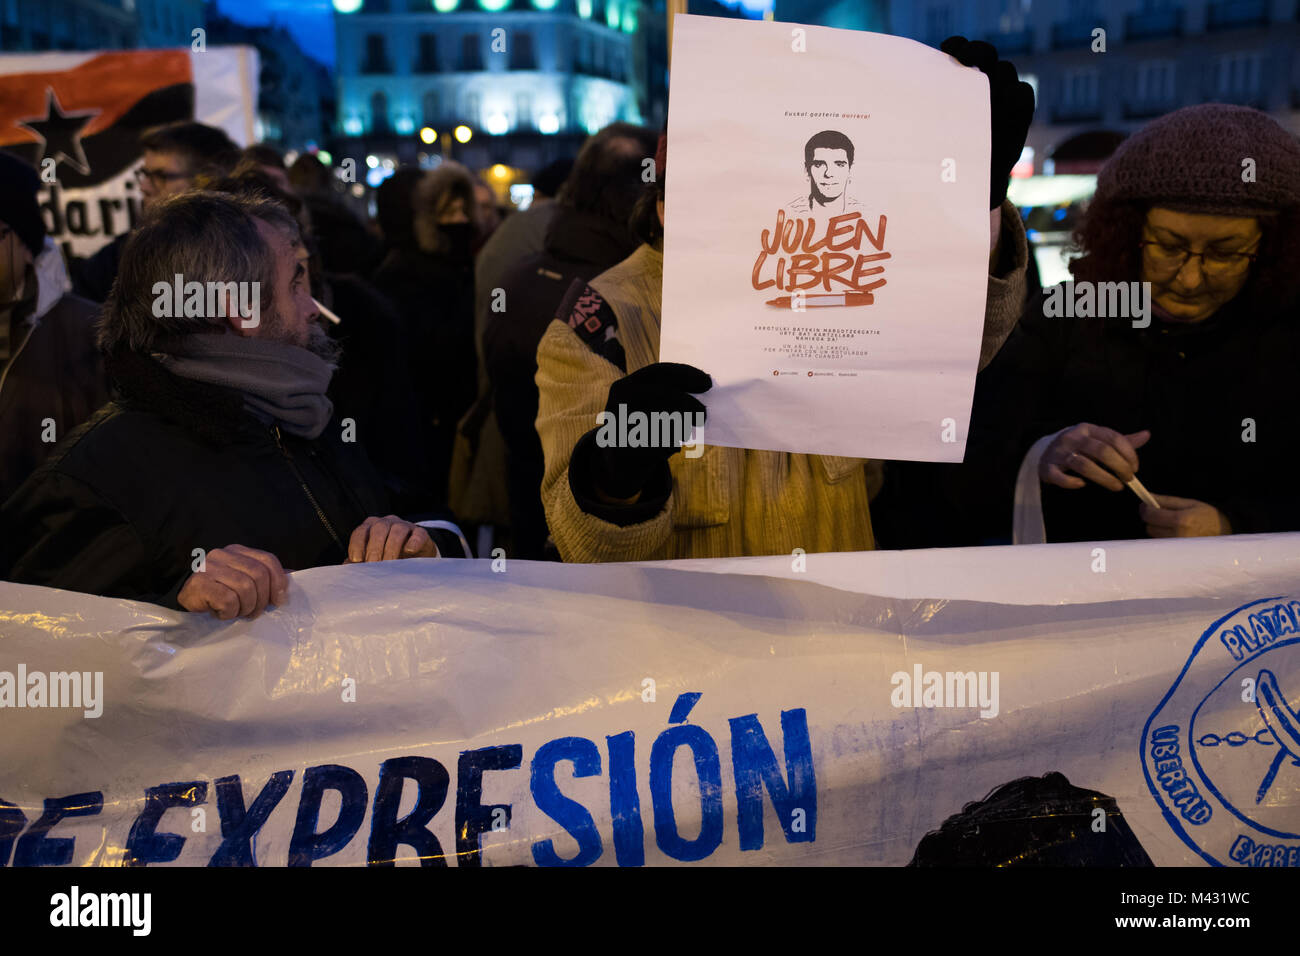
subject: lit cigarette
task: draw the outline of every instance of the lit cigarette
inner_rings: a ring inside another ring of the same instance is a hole
[[[1146,504],[1157,509],[1161,507],[1156,500],[1135,476],[1125,484]]]
[[[318,300],[313,298],[313,301],[322,316],[334,324],[341,324],[341,319],[334,313]]]

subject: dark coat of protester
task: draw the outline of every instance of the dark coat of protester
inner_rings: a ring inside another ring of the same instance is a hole
[[[600,217],[561,205],[555,208],[542,253],[522,261],[503,284],[509,308],[505,312],[491,313],[484,334],[483,351],[499,427],[507,446],[511,525],[517,555],[531,560],[542,557],[548,532],[539,490],[544,474],[543,449],[535,427],[538,408],[537,347],[574,279],[589,280],[629,256],[641,242],[630,230]]]
[[[1194,499],[1214,505],[1229,519],[1234,533],[1300,531],[1300,498],[1294,485],[1300,470],[1300,424],[1295,417],[1295,371],[1300,365],[1300,316],[1256,311],[1240,295],[1202,323],[1168,323],[1153,315],[1148,329],[1135,328],[1125,319],[1068,320],[1044,316],[1041,296],[1033,302],[988,372],[988,381],[976,400],[983,406],[971,432],[976,435],[974,453],[1000,465],[992,480],[1010,488],[1021,457],[1036,439],[1081,422],[1097,423],[1126,434],[1148,429],[1153,437],[1139,450],[1141,483],[1151,492]],[[1049,542],[1147,538],[1136,495],[1126,489],[1115,493],[1089,481],[1080,489],[1065,489],[1045,482],[1041,484],[1044,522]]]
[[[432,498],[429,448],[419,437],[419,411],[411,401],[411,381],[404,358],[408,353],[406,331],[391,301],[356,274],[326,275],[330,307],[341,319],[340,325],[322,322],[330,336],[340,343],[342,351],[327,393],[340,420],[350,418],[355,424],[355,436],[389,490],[394,510],[402,515],[436,511],[441,504]]]
[[[107,380],[95,340],[94,321],[98,311],[96,304],[66,293],[40,312],[35,298],[16,309],[11,319],[10,356],[0,367],[0,503],[10,496],[53,450],[57,442],[92,415],[109,398]],[[59,252],[50,246],[36,263],[58,265]],[[45,420],[52,420],[54,442],[46,441]],[[35,270],[39,280],[52,284],[52,277],[40,275],[45,269]]]
[[[393,359],[407,361],[411,373],[412,391],[420,417],[420,439],[428,444],[434,472],[430,495],[439,505],[446,503],[448,475],[457,423],[477,398],[477,357],[474,339],[474,265],[470,250],[473,226],[459,223],[454,229],[430,223],[436,216],[438,199],[424,186],[417,190],[416,241],[391,250],[371,278],[374,285],[393,302],[404,325],[408,354]],[[429,176],[435,186],[461,176],[449,162]],[[454,239],[446,249],[434,249],[430,240],[440,234]]]
[[[0,510],[0,579],[151,602],[177,609],[177,593],[193,572],[193,549],[215,550],[236,543],[275,554],[287,570],[344,562],[350,533],[369,516],[389,513],[383,485],[357,446],[341,441],[337,420],[312,441],[264,425],[246,411],[239,392],[175,376],[149,357],[121,351],[109,360],[109,370],[121,394],[65,439],[41,467]]]
[[[89,257],[73,259],[70,268],[74,292],[79,296],[94,303],[106,302],[118,272],[121,254],[130,233],[124,233],[115,237]]]

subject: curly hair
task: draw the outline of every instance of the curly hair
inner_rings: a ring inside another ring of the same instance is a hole
[[[1159,203],[1128,200],[1093,199],[1072,235],[1071,251],[1082,254],[1070,263],[1069,269],[1075,280],[1096,282],[1139,281],[1141,273],[1140,239],[1147,212]],[[1251,310],[1278,313],[1300,309],[1300,271],[1295,267],[1300,261],[1300,209],[1287,208],[1277,212],[1262,214],[1258,217],[1263,235],[1259,248],[1259,256],[1252,265],[1248,280],[1238,295]]]

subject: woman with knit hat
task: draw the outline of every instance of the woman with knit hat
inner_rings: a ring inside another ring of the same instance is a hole
[[[972,433],[974,458],[1001,461],[1004,478],[1022,461],[1021,500],[1041,490],[1041,525],[1052,542],[1300,530],[1300,496],[1293,490],[1300,443],[1293,383],[1300,364],[1300,144],[1266,114],[1243,106],[1209,104],[1184,108],[1154,121],[1124,142],[1098,176],[1097,191],[1074,238],[1083,255],[1070,265],[1076,283],[1142,283],[1149,292],[1149,315],[1065,318],[1047,303],[1062,290],[1048,290],[1030,306],[977,391]],[[1144,503],[1126,487],[1136,476],[1158,504]],[[1016,537],[1033,541],[1036,535],[1022,521]]]

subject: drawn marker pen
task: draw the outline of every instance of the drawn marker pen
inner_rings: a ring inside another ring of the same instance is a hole
[[[871,292],[850,292],[849,293],[815,294],[802,297],[804,305],[808,307],[853,306],[859,306],[872,305],[874,298]],[[792,296],[786,295],[765,302],[765,304],[788,309],[792,307]]]

